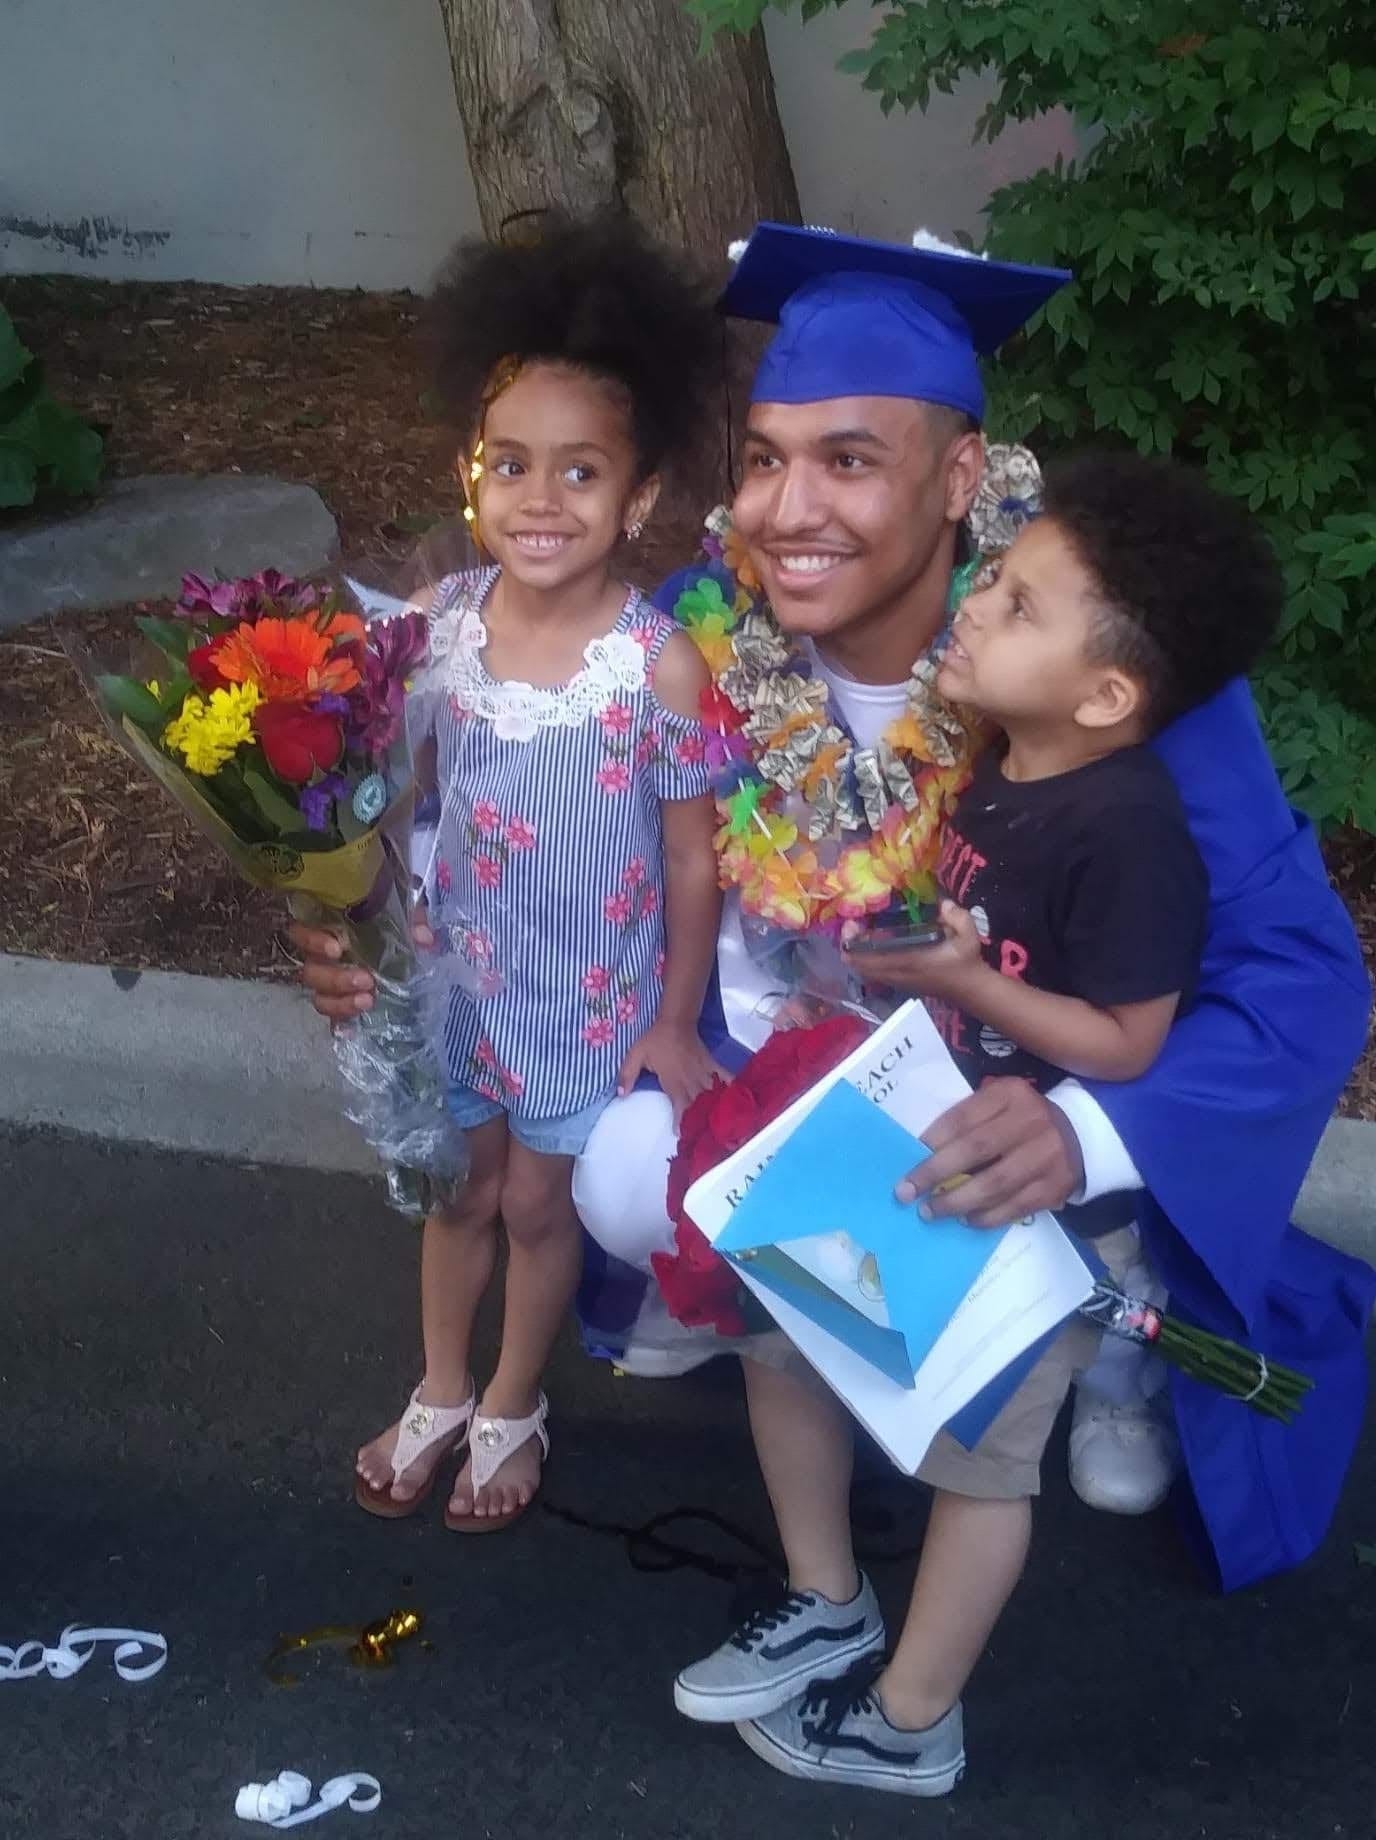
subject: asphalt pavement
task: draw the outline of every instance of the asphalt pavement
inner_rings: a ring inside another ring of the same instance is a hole
[[[445,1533],[438,1509],[394,1525],[367,1519],[351,1502],[352,1450],[402,1403],[416,1373],[415,1235],[360,1177],[248,1166],[21,1129],[0,1134],[0,1245],[8,1310],[0,1351],[0,1644],[56,1639],[69,1622],[153,1628],[168,1639],[169,1665],[147,1685],[121,1684],[104,1649],[73,1679],[0,1680],[0,1835],[5,1840],[155,1840],[252,1834],[233,1814],[236,1788],[290,1767],[313,1778],[366,1769],[383,1783],[375,1814],[333,1813],[311,1831],[326,1836],[671,1840],[853,1840],[935,1835],[943,1839],[1366,1840],[1376,1831],[1376,1570],[1355,1563],[1354,1542],[1376,1540],[1376,1439],[1368,1434],[1328,1546],[1301,1572],[1229,1600],[1206,1591],[1166,1512],[1137,1523],[1091,1515],[1068,1493],[1060,1439],[1051,1452],[1031,1571],[967,1695],[968,1777],[948,1801],[924,1804],[793,1784],[762,1767],[732,1735],[679,1720],[669,1695],[673,1671],[722,1636],[736,1607],[765,1581],[751,1570],[771,1536],[731,1371],[661,1384],[623,1380],[564,1345],[551,1374],[554,1450],[542,1510],[510,1535],[472,1540]],[[369,1621],[400,1605],[420,1608],[425,1629],[385,1672],[353,1669],[340,1643],[306,1651],[295,1687],[273,1684],[263,1663],[278,1633]],[[899,1616],[923,1513],[920,1492],[869,1467],[856,1507],[890,1619]],[[667,1514],[657,1540],[625,1533]]]

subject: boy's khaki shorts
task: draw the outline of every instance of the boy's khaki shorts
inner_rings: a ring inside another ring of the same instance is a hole
[[[1057,1417],[1077,1374],[1093,1364],[1103,1332],[1078,1315],[1062,1329],[973,1449],[967,1450],[945,1431],[939,1432],[916,1475],[933,1488],[980,1499],[1013,1501],[1040,1493],[1040,1462]],[[748,1352],[764,1364],[809,1377],[819,1387],[826,1385],[779,1330],[758,1338],[759,1346]],[[1093,1241],[1094,1250],[1115,1278],[1120,1280],[1139,1252],[1136,1230],[1128,1226]]]

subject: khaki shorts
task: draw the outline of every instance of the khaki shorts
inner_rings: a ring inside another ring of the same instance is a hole
[[[1078,1315],[1070,1321],[1047,1349],[971,1451],[945,1431],[939,1432],[916,1475],[933,1488],[980,1499],[1015,1500],[1039,1494],[1041,1459],[1057,1417],[1077,1374],[1093,1364],[1103,1332]],[[754,1345],[740,1351],[765,1365],[809,1377],[820,1388],[825,1384],[781,1331],[753,1337]],[[1137,1231],[1128,1226],[1093,1241],[1094,1250],[1114,1277],[1120,1279],[1139,1254]]]

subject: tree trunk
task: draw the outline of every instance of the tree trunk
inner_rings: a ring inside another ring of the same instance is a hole
[[[762,218],[797,222],[798,199],[762,34],[720,36],[705,56],[698,56],[698,28],[678,0],[440,0],[483,227],[494,239],[523,215],[556,206],[577,213],[620,203],[665,240],[703,256],[724,259],[727,244]]]

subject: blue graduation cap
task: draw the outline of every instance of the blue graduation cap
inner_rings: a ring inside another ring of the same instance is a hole
[[[903,246],[764,222],[752,234],[718,305],[726,315],[779,324],[779,330],[757,369],[752,401],[804,404],[852,396],[893,396],[943,404],[982,421],[985,400],[976,357],[991,353],[1072,278],[1068,271],[1017,265],[925,247]]]

